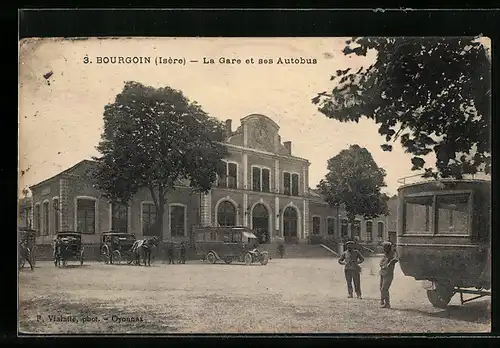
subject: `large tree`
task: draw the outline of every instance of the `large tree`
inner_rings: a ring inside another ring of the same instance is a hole
[[[465,174],[474,174],[481,170],[489,175],[491,158],[489,133],[491,92],[490,77],[491,63],[488,51],[478,38],[379,38],[361,37],[347,41],[343,54],[365,56],[369,50],[376,50],[376,61],[368,67],[363,67],[356,72],[347,67],[343,70],[339,70],[330,78],[335,85],[332,91],[319,93],[312,101],[326,117],[343,122],[358,121],[363,117],[374,120],[379,126],[379,133],[385,137],[386,143],[381,145],[384,151],[391,151],[393,146],[388,143],[399,138],[406,152],[412,154],[412,170],[424,170],[424,176],[461,178]],[[435,168],[427,167],[422,157],[434,151],[436,156]]]
[[[227,150],[221,143],[224,136],[224,124],[209,115],[195,102],[190,102],[181,91],[166,87],[156,89],[136,82],[126,82],[123,91],[117,95],[114,102],[105,106],[104,117],[104,128],[97,149],[102,155],[93,159],[98,163],[90,174],[94,180],[96,188],[113,203],[128,204],[133,195],[139,190],[146,188],[150,192],[158,213],[154,228],[157,235],[161,235],[163,228],[163,217],[168,195],[180,181],[187,180],[194,191],[206,193],[210,190]]]
[[[386,186],[385,179],[386,174],[383,168],[378,167],[371,154],[366,148],[362,148],[358,145],[351,145],[348,149],[344,149],[337,155],[329,159],[327,167],[328,171],[324,179],[320,181],[318,188],[327,203],[333,207],[344,206],[348,220],[352,225],[356,216],[360,215],[367,219],[371,219],[380,215],[384,215],[388,214],[388,208],[387,204],[388,196],[381,192],[381,188]]]

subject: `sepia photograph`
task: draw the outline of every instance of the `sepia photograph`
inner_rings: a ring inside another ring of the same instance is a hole
[[[296,37],[268,38],[122,37],[26,38],[19,41],[18,188],[18,334],[110,334],[361,334],[484,333],[491,332],[491,40],[481,35],[473,37]]]

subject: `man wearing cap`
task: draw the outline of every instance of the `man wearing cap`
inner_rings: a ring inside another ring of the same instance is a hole
[[[390,308],[390,304],[389,289],[392,283],[394,275],[394,269],[395,265],[398,261],[397,255],[393,248],[393,244],[387,241],[383,243],[384,256],[380,262],[380,281],[381,303],[381,308]]]
[[[361,299],[361,294],[360,277],[361,267],[358,265],[363,262],[364,258],[358,250],[354,249],[354,241],[348,241],[345,245],[347,250],[343,252],[338,261],[340,265],[345,265],[345,269],[344,269],[348,292],[348,297],[351,298],[353,297],[353,289],[352,284],[354,281],[354,289],[358,298]]]

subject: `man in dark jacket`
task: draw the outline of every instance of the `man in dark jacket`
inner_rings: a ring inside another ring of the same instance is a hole
[[[181,264],[185,264],[186,262],[186,250],[187,248],[185,240],[180,243],[179,250],[179,259],[178,263]]]
[[[361,299],[361,292],[360,277],[361,267],[358,265],[363,262],[364,258],[358,250],[354,249],[354,242],[350,241],[345,243],[347,250],[343,252],[338,261],[340,265],[345,265],[345,269],[344,269],[348,292],[348,297],[351,298],[353,297],[353,288],[352,283],[354,283],[354,291],[356,292],[357,298]]]
[[[389,289],[392,283],[394,275],[394,269],[395,265],[398,261],[397,255],[391,242],[384,242],[383,245],[384,255],[380,263],[380,281],[381,303],[381,308],[390,308],[390,304]]]
[[[174,264],[174,249],[173,242],[169,241],[168,241],[166,247],[167,260],[168,264]]]

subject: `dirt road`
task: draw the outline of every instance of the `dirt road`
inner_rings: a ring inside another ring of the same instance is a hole
[[[363,267],[362,280],[363,299],[348,299],[342,267],[333,259],[295,259],[271,260],[267,266],[256,265],[250,266],[217,264],[213,265],[191,262],[185,265],[173,265],[155,264],[150,267],[93,263],[57,269],[51,262],[39,262],[34,272],[22,270],[19,276],[19,308],[20,328],[21,332],[44,333],[206,333],[399,333],[445,332],[488,332],[491,326],[489,298],[460,305],[458,295],[453,298],[449,310],[434,309],[427,300],[425,291],[414,278],[405,277],[398,268],[391,291],[393,309],[379,309],[379,296],[378,259],[367,259]]]

